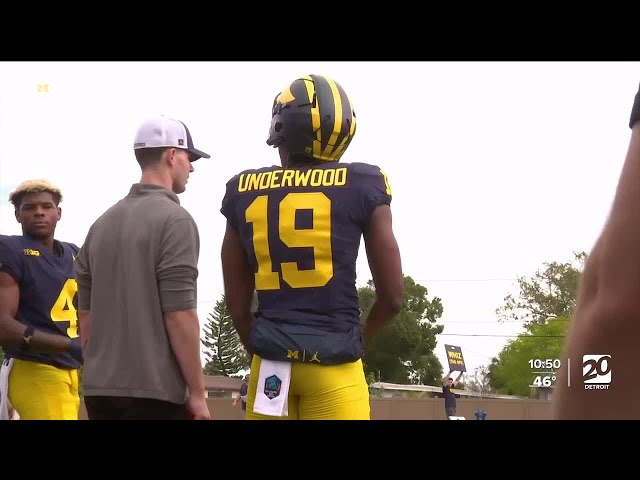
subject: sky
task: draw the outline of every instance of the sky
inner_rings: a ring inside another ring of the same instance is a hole
[[[241,170],[279,164],[278,151],[266,145],[274,96],[296,78],[314,73],[333,77],[350,95],[358,120],[356,136],[341,161],[375,163],[387,172],[393,192],[392,208],[395,233],[400,247],[404,272],[428,289],[429,298],[442,298],[444,334],[439,335],[435,353],[448,371],[444,344],[461,346],[468,372],[487,363],[523,329],[521,323],[499,323],[495,311],[508,293],[517,293],[516,277],[532,275],[545,261],[571,261],[573,251],[590,251],[608,214],[630,137],[628,119],[640,78],[640,62],[199,62],[191,63],[119,62],[4,62],[0,64],[0,234],[21,234],[7,196],[23,179],[46,178],[61,187],[64,197],[56,238],[81,245],[91,224],[103,211],[125,195],[141,175],[131,147],[137,126],[148,117],[163,114],[182,120],[190,129],[195,145],[213,158],[198,160],[180,202],[196,219],[201,237],[198,290],[200,320],[203,325],[223,291],[219,252],[226,222],[219,210],[226,181]],[[364,285],[371,277],[363,245],[358,260],[358,285]]]

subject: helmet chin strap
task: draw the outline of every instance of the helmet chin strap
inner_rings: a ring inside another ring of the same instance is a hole
[[[290,152],[286,151],[283,153],[281,153],[281,163],[284,169],[285,168],[289,168],[291,165],[291,158],[292,156]]]

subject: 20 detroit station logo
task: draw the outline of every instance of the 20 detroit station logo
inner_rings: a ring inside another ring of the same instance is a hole
[[[611,355],[605,355],[601,354],[597,355],[591,354],[589,355],[584,355],[582,363],[584,388],[587,390],[608,390],[612,380],[612,371],[610,363]]]

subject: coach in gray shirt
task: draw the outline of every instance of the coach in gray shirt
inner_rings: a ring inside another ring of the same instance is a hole
[[[189,175],[193,170],[192,162],[209,155],[194,148],[189,130],[182,122],[166,117],[149,119],[138,128],[134,144],[135,156],[142,169],[141,181],[131,187],[129,194],[103,213],[91,227],[75,262],[78,288],[79,325],[84,358],[82,382],[88,419],[210,419],[206,402],[200,352],[200,327],[196,307],[199,246],[199,233],[193,218],[180,204],[177,194],[184,192]]]

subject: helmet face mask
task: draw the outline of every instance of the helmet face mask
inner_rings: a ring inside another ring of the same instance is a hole
[[[356,131],[356,116],[349,97],[339,84],[330,78],[318,75],[310,75],[296,80],[275,97],[272,109],[272,119],[267,144],[276,148],[284,145],[290,154],[301,154],[319,161],[338,162],[350,144]]]

